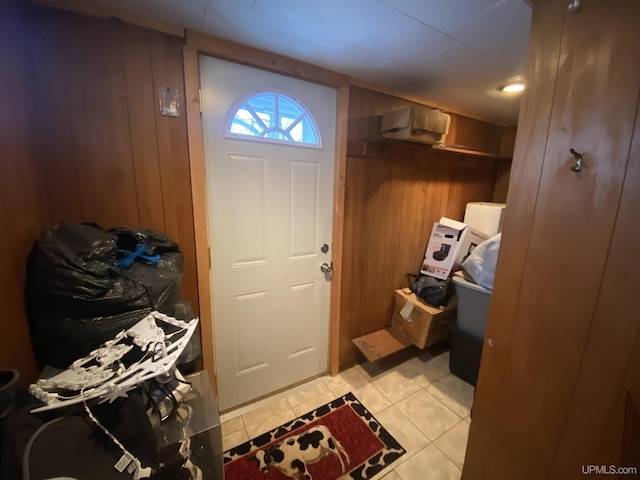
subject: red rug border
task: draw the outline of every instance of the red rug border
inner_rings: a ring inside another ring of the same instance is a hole
[[[374,476],[407,452],[398,442],[355,396],[351,391],[347,393],[280,426],[272,429],[228,450],[223,453],[223,461],[225,466],[233,463],[243,458],[250,453],[266,447],[271,444],[275,443],[281,438],[293,434],[313,422],[335,411],[348,406],[372,432],[381,444],[382,448],[360,464],[343,475],[351,475],[351,478],[365,480]],[[369,466],[376,471],[366,472],[366,476],[362,476],[358,470],[366,468],[368,462],[375,457],[398,449],[398,455],[382,465]],[[377,430],[373,430],[369,424],[373,420],[377,426]],[[318,416],[318,413],[326,409],[327,411]],[[301,425],[296,425],[298,422],[305,422]],[[352,406],[355,405],[360,411]]]

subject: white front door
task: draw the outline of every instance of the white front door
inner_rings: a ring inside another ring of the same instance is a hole
[[[201,55],[200,64],[205,145],[207,196],[211,251],[215,348],[220,409],[225,410],[328,371],[330,276],[321,271],[321,264],[331,264],[331,251],[323,252],[322,244],[331,245],[334,153],[336,116],[336,91],[330,88]],[[277,92],[285,94],[306,107],[316,121],[321,139],[321,148],[259,141],[227,135],[230,118],[241,101],[260,92]]]

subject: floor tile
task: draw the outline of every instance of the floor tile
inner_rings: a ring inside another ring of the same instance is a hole
[[[355,396],[365,407],[373,416],[391,406],[391,402],[372,384],[368,384],[361,388],[351,390]],[[348,392],[346,390],[344,393],[340,393],[339,395],[343,395]]]
[[[246,427],[247,433],[250,439],[252,439],[261,434],[276,428],[283,424],[295,419],[298,415],[290,408],[282,411],[271,416],[264,418],[258,422],[251,424],[247,424]]]
[[[438,367],[448,372],[450,371],[449,369],[450,355],[448,350],[444,352],[439,354],[435,356],[429,361]]]
[[[428,439],[433,440],[437,438],[455,425],[462,419],[433,396],[425,390],[420,390],[409,397],[399,402],[395,405],[419,430],[426,435]]]
[[[223,450],[226,451],[249,440],[248,434],[244,428],[229,434],[223,436],[222,440],[223,446]]]
[[[393,370],[375,379],[372,383],[393,404],[407,397],[421,388],[418,384],[411,379],[407,377],[397,370]]]
[[[430,443],[429,439],[410,421],[395,406],[391,406],[375,416],[381,424],[400,444],[406,451],[408,452],[393,463],[394,468],[407,460],[413,455]]]
[[[328,391],[328,388],[326,393],[319,396],[309,400],[304,403],[294,406],[293,410],[296,414],[298,416],[302,415],[330,402],[336,398],[334,394]]]
[[[242,416],[245,426],[258,424],[274,416],[286,411],[292,411],[289,402],[284,398],[280,400],[261,407],[247,413]]]
[[[395,473],[392,467],[392,465],[394,465],[398,462],[394,462],[394,464],[390,465],[385,468],[380,472],[377,474],[373,476],[371,480],[390,480],[399,479],[399,477],[395,476],[396,477],[393,476]],[[348,476],[345,480],[349,480]]]
[[[414,358],[398,366],[397,370],[420,386],[425,387],[442,378],[448,375],[449,371],[443,369],[436,365],[432,358],[425,360],[419,357],[414,357]]]
[[[303,404],[323,395],[329,394],[331,393],[328,387],[323,383],[322,383],[296,393],[287,397],[287,399],[291,407],[295,407],[301,404]]]
[[[469,429],[470,425],[464,421],[462,421],[445,433],[434,442],[439,449],[460,468],[463,467],[469,433]]]
[[[335,389],[348,385],[353,389],[365,386],[369,381],[363,375],[360,369],[353,367],[353,368],[346,370],[335,376],[325,381],[325,385],[332,391]]]
[[[394,469],[402,480],[459,480],[461,476],[461,470],[450,460],[433,444],[431,444],[423,449],[408,460]]]
[[[473,387],[460,379],[452,375],[449,375],[428,386],[426,390],[456,413],[462,418],[467,417],[470,413],[473,401],[474,391]]]
[[[389,471],[391,472],[385,474],[382,478],[381,480],[401,480],[401,477],[393,470]]]
[[[223,447],[227,450],[291,420],[351,391],[407,451],[405,455],[375,476],[372,480],[443,480],[460,478],[471,421],[470,414],[474,388],[449,373],[449,353],[439,348],[431,348],[415,352],[393,361],[358,365],[333,377],[325,376],[223,415]]]
[[[241,417],[236,417],[222,423],[221,427],[222,431],[222,435],[224,436],[242,429],[244,429],[244,423]]]
[[[249,404],[226,411],[219,416],[222,422],[241,416],[258,409],[258,408],[278,402],[290,396],[319,384],[321,384],[331,377],[327,374],[318,377],[290,388],[284,391],[279,392],[262,399]]]

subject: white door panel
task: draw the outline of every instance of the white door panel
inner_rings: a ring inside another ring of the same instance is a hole
[[[212,258],[212,277],[215,341],[220,409],[225,410],[327,371],[328,353],[330,281],[320,269],[321,263],[331,263],[331,252],[321,253],[321,244],[331,244],[334,153],[335,137],[336,93],[333,89],[207,57],[200,57],[208,207]],[[225,126],[230,108],[241,98],[250,96],[258,91],[280,91],[294,97],[307,107],[317,122],[322,139],[322,148],[259,142],[225,137]]]

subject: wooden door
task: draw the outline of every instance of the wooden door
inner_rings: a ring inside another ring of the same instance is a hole
[[[597,463],[614,439],[623,432],[622,415],[613,416],[630,385],[628,370],[640,322],[627,282],[634,284],[630,269],[621,259],[640,268],[637,255],[629,255],[625,237],[637,230],[628,214],[630,202],[638,198],[637,154],[630,154],[640,86],[640,4],[632,0],[599,1],[585,0],[577,13],[567,10],[565,1],[539,0],[534,6],[528,73],[529,92],[522,106],[500,256],[464,471],[463,479],[509,479],[582,478],[582,466]],[[569,169],[575,164],[569,148],[585,155],[580,173]],[[624,294],[617,298],[618,287]]]

